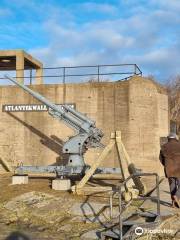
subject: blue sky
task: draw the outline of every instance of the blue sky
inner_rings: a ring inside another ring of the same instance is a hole
[[[178,0],[118,0],[104,1],[98,0],[94,1],[50,0],[0,0],[0,49],[24,49],[38,58],[42,61],[46,67],[55,66],[63,66],[86,65],[128,63],[137,63],[140,67],[145,75],[153,75],[160,81],[166,80],[180,73],[180,9],[180,1]]]

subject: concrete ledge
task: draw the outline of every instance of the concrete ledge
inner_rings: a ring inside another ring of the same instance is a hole
[[[71,183],[70,179],[56,179],[52,181],[52,188],[53,190],[66,191],[71,189]]]
[[[21,184],[28,184],[28,175],[16,175],[12,176],[12,185]]]

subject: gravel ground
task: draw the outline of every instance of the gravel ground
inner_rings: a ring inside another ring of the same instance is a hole
[[[82,197],[71,194],[73,193],[53,191],[50,187],[50,179],[31,178],[28,185],[11,185],[11,176],[8,174],[0,174],[0,187],[1,191],[0,198],[0,240],[41,240],[46,239],[50,240],[73,239],[98,239],[96,233],[97,229],[102,229],[105,223],[109,222],[109,209],[107,205],[110,200],[106,197]],[[141,237],[141,239],[180,239],[178,231],[180,228],[180,217],[177,211],[172,210],[169,206],[163,206],[163,212],[168,208],[168,215],[164,216],[164,220],[160,227],[174,230],[174,234],[168,235],[151,234],[151,235]],[[167,184],[165,181],[161,188],[165,191],[162,195],[165,200],[169,201],[169,195],[167,191]],[[131,207],[128,214],[135,210],[139,205]],[[152,205],[146,204],[146,207],[152,208]],[[114,214],[117,215],[117,209],[114,209]]]
[[[23,240],[59,239],[85,239],[85,235],[88,232],[98,228],[102,228],[104,222],[109,221],[109,209],[107,208],[108,198],[80,197],[67,192],[63,192],[53,191],[50,187],[50,181],[47,179],[30,179],[29,184],[27,185],[11,185],[11,179],[10,175],[5,174],[0,176],[0,186],[1,190],[0,199],[0,239]]]

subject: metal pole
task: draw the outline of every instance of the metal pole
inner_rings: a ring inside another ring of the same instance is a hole
[[[65,84],[65,67],[63,67],[63,84]]]
[[[114,218],[113,217],[113,193],[111,193],[109,201],[110,201],[110,219]]]
[[[122,240],[122,236],[123,238],[122,233],[122,215],[121,217],[122,211],[122,197],[121,199],[122,195],[121,186],[119,188],[119,240]]]
[[[98,64],[98,83],[100,81],[99,76],[100,70],[100,66]]]
[[[156,188],[157,198],[157,213],[159,217],[160,215],[160,196],[159,183],[159,177],[160,176],[156,175],[156,186],[157,190]]]
[[[136,76],[137,72],[137,65],[135,63],[134,68],[134,73]]]
[[[66,82],[64,81],[66,81],[65,77],[66,79],[66,69],[67,68],[63,67],[63,104],[65,104],[66,98]]]
[[[32,85],[32,69],[30,69],[30,85]]]

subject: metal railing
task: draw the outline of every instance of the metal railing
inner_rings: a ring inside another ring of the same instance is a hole
[[[159,182],[159,178],[158,174],[154,173],[137,173],[129,176],[126,180],[122,182],[116,190],[114,190],[110,196],[109,202],[110,212],[110,218],[113,222],[113,198],[116,196],[118,199],[118,222],[117,226],[118,230],[118,235],[116,232],[115,234],[118,240],[123,240],[123,212],[135,201],[141,200],[144,204],[144,201],[149,200],[155,201],[156,203],[156,220],[152,223],[142,223],[142,226],[145,227],[147,226],[159,224],[160,216],[160,195]],[[154,190],[156,190],[156,194],[155,196],[151,196],[151,194],[141,195],[135,198],[133,196],[128,202],[124,203],[122,199],[123,194],[122,193],[122,189],[125,189],[126,183],[135,177],[135,176],[139,177],[148,176],[154,176],[155,178],[155,185]],[[102,232],[102,238],[100,239],[104,239],[103,236],[104,236],[104,232]],[[141,223],[139,223],[138,226],[141,226]],[[109,226],[108,229],[111,229],[111,226]],[[114,222],[112,225],[113,228],[114,224]]]
[[[32,84],[34,79],[38,78],[43,78],[45,84],[46,83],[61,83],[65,84],[66,83],[89,82],[98,82],[111,81],[126,80],[131,77],[135,75],[139,75],[142,76],[142,72],[138,66],[137,64],[116,64],[110,65],[100,65],[78,66],[56,67],[48,67],[42,68],[43,72],[43,76],[36,76],[36,72],[35,74],[36,69],[25,69],[11,70],[11,71],[6,68],[2,67],[0,67],[0,71],[4,72],[0,75],[0,79],[5,79],[4,74],[8,72],[12,77],[16,78],[16,71],[24,71],[24,79],[27,84]],[[12,74],[12,70],[13,72],[13,77]],[[78,76],[78,81],[77,79]]]

